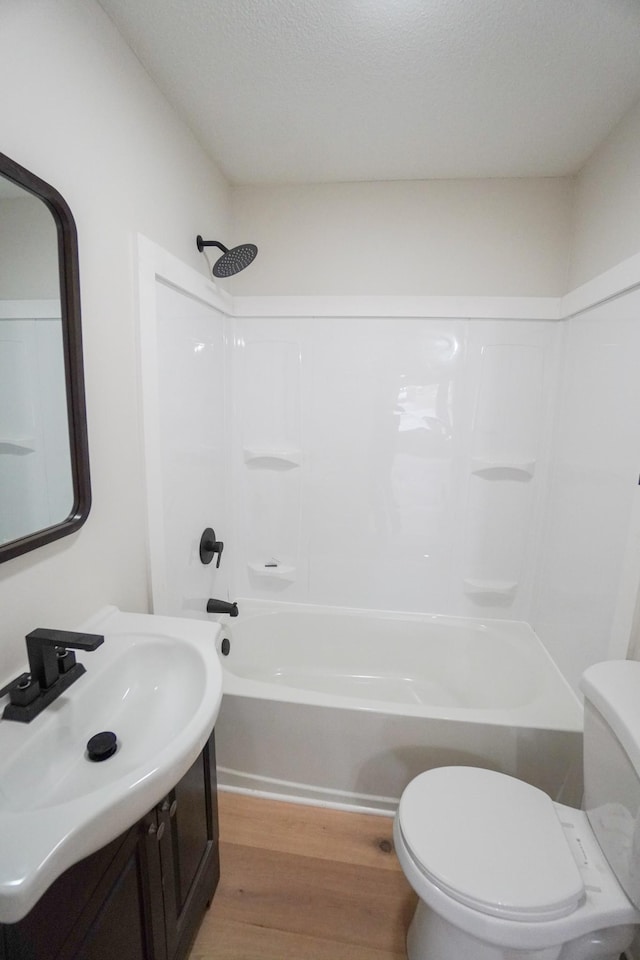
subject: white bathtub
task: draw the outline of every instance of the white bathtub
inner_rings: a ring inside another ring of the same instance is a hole
[[[224,698],[216,728],[219,785],[224,788],[254,791],[290,799],[392,813],[408,780],[430,767],[456,763],[497,769],[537,785],[562,802],[578,806],[581,798],[582,707],[530,626],[524,623],[357,610],[239,599],[239,618],[221,617],[231,650],[220,658],[224,668]]]

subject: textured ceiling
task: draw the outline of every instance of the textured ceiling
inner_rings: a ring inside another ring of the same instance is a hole
[[[629,107],[640,97],[640,0],[230,0],[98,0],[133,50],[231,182],[239,183],[490,177],[558,176],[575,173]]]

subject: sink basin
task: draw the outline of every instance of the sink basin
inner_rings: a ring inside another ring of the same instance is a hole
[[[214,643],[221,629],[218,623],[122,612],[110,606],[79,627],[83,631],[104,634],[105,642],[94,653],[77,653],[87,672],[28,725],[0,719],[0,922],[13,923],[25,916],[52,882],[68,867],[113,840],[148,812],[184,775],[200,753],[216,721],[222,694],[222,673]],[[118,746],[114,755],[100,763],[89,760],[85,746],[94,733],[114,731]]]

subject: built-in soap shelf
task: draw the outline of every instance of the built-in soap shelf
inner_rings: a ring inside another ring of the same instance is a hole
[[[463,580],[463,584],[464,592],[467,596],[487,599],[491,597],[503,599],[513,599],[517,593],[518,581],[494,580],[488,580],[467,578]]]
[[[302,450],[292,447],[278,447],[256,446],[256,447],[243,447],[243,456],[245,463],[270,469],[290,469],[300,465],[302,458]]]
[[[251,573],[261,577],[283,580],[293,582],[296,578],[296,567],[291,565],[283,564],[279,563],[275,564],[271,561],[261,563],[259,562],[248,562],[247,566]]]
[[[4,440],[0,439],[0,454],[20,456],[24,456],[35,452],[35,441],[31,438],[22,438],[17,440]]]
[[[533,477],[535,472],[536,460],[491,459],[481,458],[471,458],[471,472],[475,475],[490,480],[505,480],[528,481]]]

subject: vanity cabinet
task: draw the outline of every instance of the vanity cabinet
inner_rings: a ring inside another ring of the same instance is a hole
[[[217,802],[214,735],[188,772],[164,799],[128,831],[97,852],[70,868],[57,880],[24,919],[14,924],[0,926],[0,960],[185,960],[205,910],[212,899],[219,877]]]

